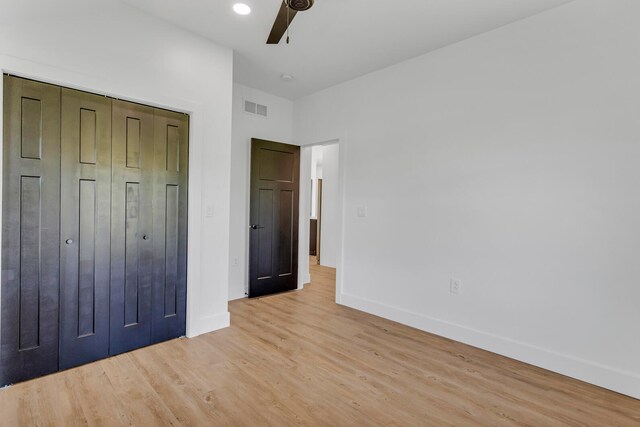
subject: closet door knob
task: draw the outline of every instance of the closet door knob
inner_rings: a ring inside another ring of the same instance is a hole
[[[148,235],[144,235],[143,238],[143,240],[148,240],[149,238],[149,236]]]
[[[64,242],[68,245],[69,245],[73,243],[73,240],[72,239],[68,239]]]

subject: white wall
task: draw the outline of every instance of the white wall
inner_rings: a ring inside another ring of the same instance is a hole
[[[17,75],[190,113],[189,232],[187,334],[193,336],[229,325],[227,306],[228,276],[231,122],[232,82],[232,51],[144,14],[118,1],[76,0],[24,0],[18,1],[0,0],[0,70]],[[214,216],[204,218],[205,206],[213,206]]]
[[[292,138],[293,101],[272,95],[238,84],[233,84],[233,122],[231,156],[231,209],[229,250],[230,256],[229,285],[229,300],[243,298],[247,289],[248,279],[249,235],[248,231],[249,221],[249,202],[251,138],[256,138],[291,144]],[[268,118],[253,114],[245,113],[244,108],[244,100],[260,103],[268,107]],[[308,211],[308,205],[304,205]]]
[[[323,146],[323,154],[322,175],[323,183],[322,196],[321,239],[321,244],[320,261],[321,265],[334,268],[337,268],[337,259],[339,239],[339,235],[338,228],[340,220],[339,201],[339,144],[336,143]]]
[[[341,137],[345,170],[344,253],[342,263],[342,290],[337,299],[345,304],[640,398],[640,226],[640,42],[640,2],[633,0],[581,0],[298,100],[294,106],[294,140],[304,144]],[[451,277],[463,280],[462,295],[452,295],[449,290]],[[367,218],[356,217],[358,206],[368,208]]]

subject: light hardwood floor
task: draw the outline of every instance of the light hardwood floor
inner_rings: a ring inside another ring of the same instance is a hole
[[[11,387],[0,392],[0,426],[134,425],[138,426],[183,425],[211,426],[216,425],[404,425],[439,425],[623,426],[640,425],[640,401],[620,395],[534,367],[334,304],[335,271],[311,264],[313,283],[301,291],[254,300],[241,300],[230,303],[232,327],[196,338],[176,340]]]

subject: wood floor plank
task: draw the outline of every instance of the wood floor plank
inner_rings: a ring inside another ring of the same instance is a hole
[[[124,354],[99,362],[111,384],[112,393],[127,410],[128,424],[134,426],[177,426],[182,425],[168,407],[166,402],[161,399],[157,392],[146,380],[131,360],[131,354]],[[113,425],[120,425],[114,418]],[[148,349],[142,349],[138,352],[143,352]]]
[[[640,426],[640,401],[510,359],[335,304],[335,270],[318,266],[312,261],[312,283],[303,290],[259,299],[232,301],[229,306],[233,322],[230,328],[191,339],[176,340],[0,390],[0,426],[133,426],[272,425],[353,426],[370,425],[403,426]]]

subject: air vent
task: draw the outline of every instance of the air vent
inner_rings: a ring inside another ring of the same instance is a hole
[[[269,116],[268,115],[268,110],[267,106],[259,104],[254,102],[248,101],[245,100],[244,106],[245,112],[258,115],[265,117]]]
[[[249,101],[245,101],[245,112],[256,114],[257,104]]]

